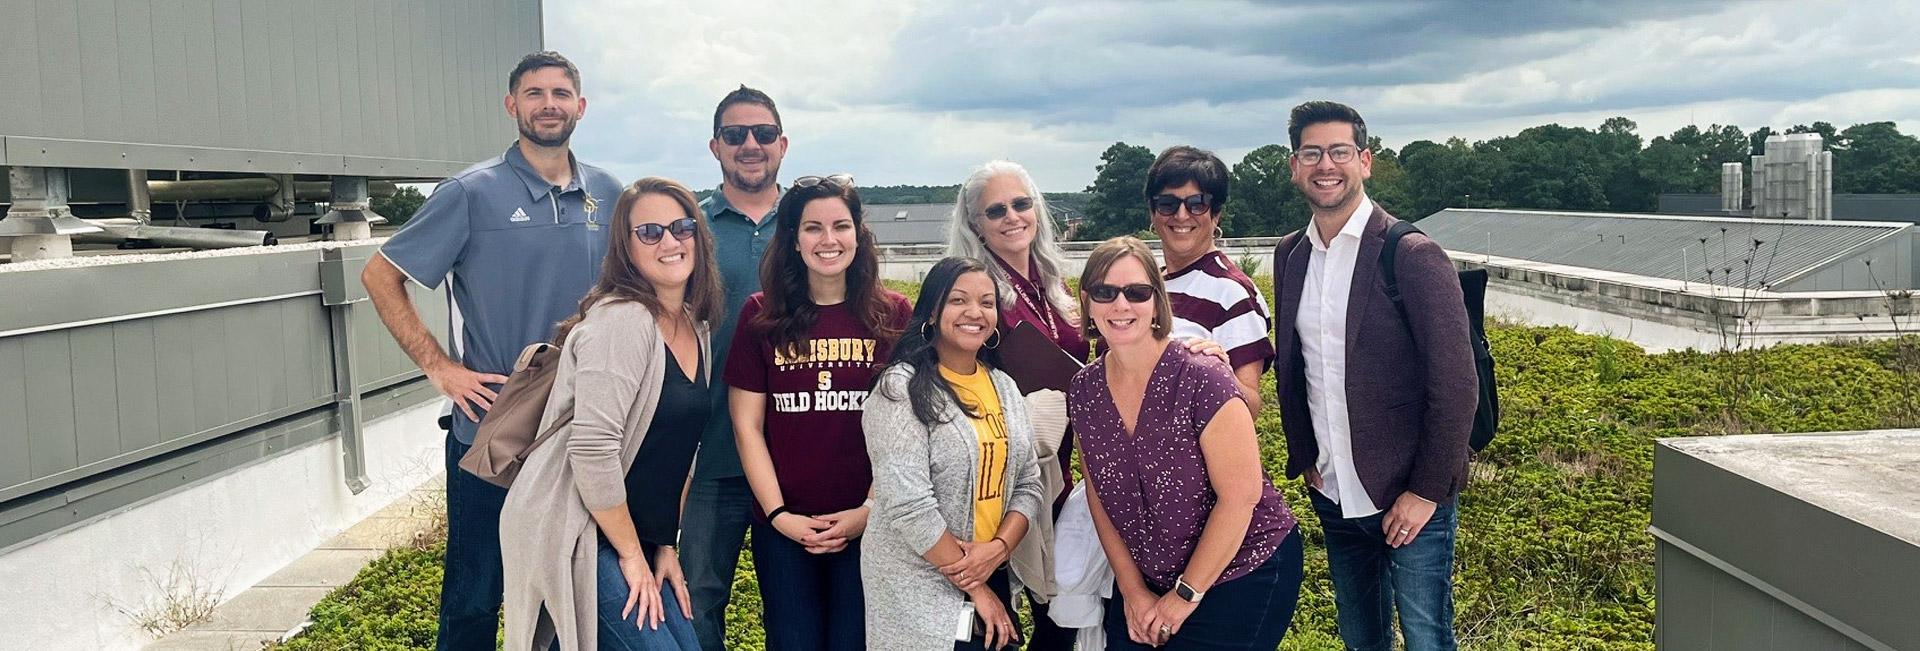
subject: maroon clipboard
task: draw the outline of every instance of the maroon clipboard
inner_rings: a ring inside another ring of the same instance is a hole
[[[998,344],[1002,368],[1017,384],[1021,393],[1026,394],[1043,389],[1067,391],[1073,377],[1084,365],[1065,351],[1030,322],[1022,322],[1008,331],[1003,331],[1002,341]]]

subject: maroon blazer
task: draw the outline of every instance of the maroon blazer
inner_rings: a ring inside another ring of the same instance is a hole
[[[1375,505],[1387,510],[1405,490],[1440,504],[1456,496],[1466,483],[1470,428],[1477,405],[1478,380],[1469,338],[1468,317],[1454,266],[1440,246],[1422,234],[1409,234],[1400,240],[1395,272],[1406,313],[1405,321],[1386,293],[1379,260],[1387,226],[1397,220],[1376,204],[1362,235],[1351,286],[1346,325],[1346,383],[1353,455],[1360,481]],[[1284,237],[1275,250],[1276,288],[1277,395],[1288,446],[1287,478],[1298,477],[1313,466],[1319,455],[1308,405],[1305,363],[1295,325],[1312,248],[1303,230]]]

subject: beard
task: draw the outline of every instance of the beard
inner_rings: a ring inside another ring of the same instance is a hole
[[[726,180],[729,185],[745,193],[756,193],[766,190],[776,182],[778,175],[779,165],[770,158],[766,161],[764,173],[751,177],[735,169],[726,170]]]
[[[1312,187],[1310,180],[1305,187],[1300,188],[1302,196],[1313,209],[1324,211],[1329,211],[1350,205],[1363,190],[1362,186],[1351,179],[1347,179],[1344,192],[1334,196],[1328,201],[1324,203],[1316,199],[1314,195],[1308,190]]]
[[[533,117],[529,117],[518,122],[518,130],[521,137],[536,146],[551,148],[566,146],[577,124],[577,118],[566,118],[562,123],[556,136],[548,137],[539,134],[535,126]]]

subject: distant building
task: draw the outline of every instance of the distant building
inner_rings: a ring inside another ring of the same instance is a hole
[[[1913,265],[1916,227],[1907,223],[1762,219],[1728,217],[1474,209],[1447,209],[1419,221],[1418,226],[1448,250],[1466,254],[1480,254],[1679,281],[1782,292],[1903,290],[1920,287]]]
[[[1418,221],[1419,226],[1445,248],[1458,268],[1485,268],[1490,276],[1486,302],[1489,316],[1538,324],[1564,326],[1632,341],[1653,352],[1690,348],[1707,350],[1895,336],[1917,332],[1914,319],[1916,225],[1896,222],[1824,221],[1577,212],[1447,209]]]
[[[871,204],[864,206],[864,215],[866,223],[879,245],[928,245],[945,243],[953,211],[953,204],[949,203],[934,204]]]
[[[1741,162],[1723,163],[1720,194],[1674,193],[1658,195],[1656,211],[1663,214],[1810,220],[1888,221],[1920,223],[1920,194],[1831,194],[1834,170],[1831,152],[1824,151],[1823,140],[1817,133],[1774,135],[1765,140],[1765,154],[1752,157],[1751,188],[1745,186]]]

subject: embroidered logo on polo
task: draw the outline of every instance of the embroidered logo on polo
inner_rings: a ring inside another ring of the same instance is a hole
[[[524,222],[530,220],[530,216],[521,208],[517,207],[509,218],[511,222]]]

